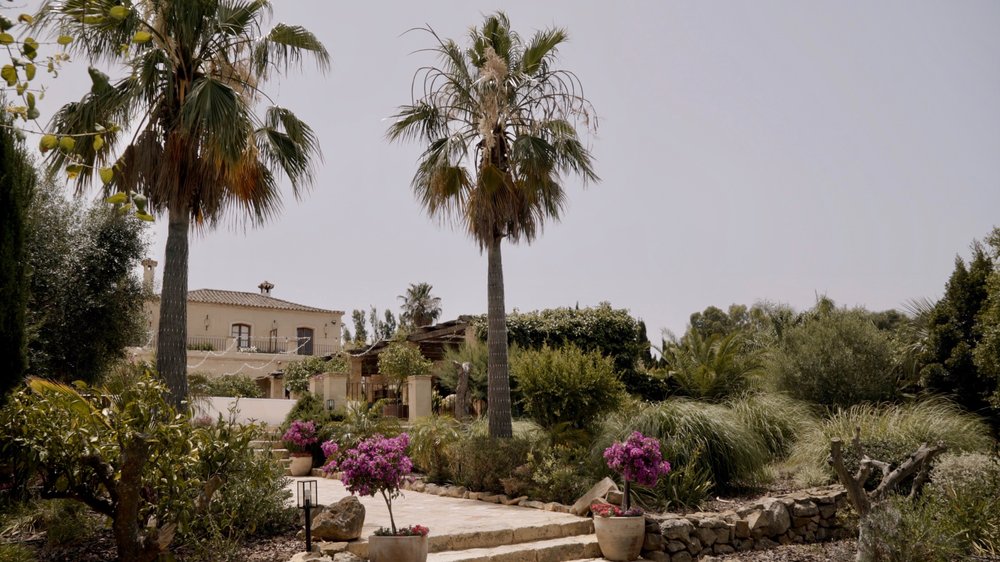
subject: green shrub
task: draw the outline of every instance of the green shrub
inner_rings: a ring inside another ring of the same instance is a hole
[[[303,360],[290,362],[283,369],[283,380],[287,389],[292,392],[302,393],[308,390],[310,377],[327,372],[335,372],[340,373],[347,372],[349,368],[346,358],[338,354],[328,360],[323,356],[313,356]]]
[[[503,480],[511,477],[517,468],[527,463],[528,455],[532,448],[532,442],[527,438],[515,436],[509,439],[500,439],[467,433],[451,444],[448,448],[448,470],[454,482],[471,490],[498,493],[505,493]]]
[[[406,382],[409,376],[414,376],[427,374],[431,370],[432,362],[424,357],[416,344],[400,341],[393,341],[378,355],[378,362],[379,372],[386,378],[387,382],[395,388],[397,397],[401,395],[401,388]]]
[[[199,373],[188,376],[190,394],[194,395],[223,397],[248,398],[263,398],[263,393],[259,386],[249,377],[238,375],[225,375],[215,378]]]
[[[929,400],[910,404],[880,406],[858,405],[836,413],[804,433],[794,446],[789,461],[798,471],[798,478],[808,484],[822,483],[833,477],[833,472],[827,462],[830,452],[830,440],[836,436],[848,443],[853,438],[856,428],[860,428],[863,453],[874,459],[897,464],[918,448],[921,443],[943,442],[951,452],[979,452],[988,450],[992,442],[987,425],[977,416],[965,413],[952,403],[942,400]],[[855,470],[859,459],[854,454],[845,456],[845,463],[849,470]]]
[[[342,419],[328,425],[331,437],[336,441],[342,450],[353,448],[362,440],[378,434],[390,437],[400,434],[399,418],[382,416],[381,410],[385,402],[381,400],[370,405],[364,402],[348,402],[343,412],[337,415]]]
[[[777,388],[795,398],[829,406],[847,407],[857,403],[886,401],[896,397],[896,376],[894,372],[893,351],[888,335],[878,329],[863,311],[828,309],[817,306],[818,310],[812,313],[805,322],[787,330],[781,344],[770,356],[769,372]]]
[[[569,505],[589,489],[594,479],[587,466],[584,451],[558,446],[544,448],[529,454],[528,471],[530,473],[528,490],[531,497],[544,502],[558,502]]]
[[[461,425],[453,418],[442,416],[431,416],[418,419],[408,430],[410,437],[410,456],[416,469],[425,474],[429,482],[443,483],[449,478],[448,467],[447,448],[453,443],[459,440]]]
[[[743,424],[761,438],[769,454],[774,458],[784,458],[790,453],[794,443],[804,431],[815,426],[818,420],[809,405],[803,402],[778,393],[752,393],[733,399],[728,405]]]
[[[761,483],[766,475],[764,469],[770,459],[762,438],[743,422],[733,410],[723,405],[700,402],[679,398],[673,398],[660,403],[632,407],[621,410],[606,420],[591,452],[592,461],[603,467],[603,451],[614,441],[623,439],[633,431],[639,431],[647,436],[661,439],[664,457],[678,474],[661,479],[654,495],[664,504],[679,495],[668,488],[682,481],[695,488],[710,482],[713,489],[728,489]]]
[[[37,562],[37,558],[33,549],[25,545],[13,543],[15,544],[0,544],[0,562]]]
[[[977,455],[962,455],[942,458],[932,473],[932,481],[919,498],[896,497],[879,505],[863,520],[859,546],[860,559],[873,562],[901,562],[915,560],[941,562],[970,559],[993,560],[1000,554],[1000,459]]]
[[[758,387],[762,368],[758,353],[745,343],[745,336],[738,333],[726,335],[713,334],[704,338],[697,330],[690,330],[680,342],[666,342],[661,352],[669,385],[676,394],[702,400],[721,401]]]
[[[42,526],[46,531],[46,549],[60,549],[79,544],[91,538],[101,527],[100,522],[91,514],[86,506],[78,502],[67,500],[43,500],[39,505]]]
[[[623,399],[624,387],[616,375],[612,361],[596,352],[585,353],[574,345],[553,349],[546,346],[539,350],[524,350],[511,361],[511,373],[520,391],[525,414],[543,427],[550,427],[565,422],[578,429],[590,427],[593,421],[607,412],[616,409]]]

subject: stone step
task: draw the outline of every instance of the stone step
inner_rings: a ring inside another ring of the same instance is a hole
[[[254,452],[259,455],[265,455],[269,456],[273,459],[278,460],[284,460],[290,457],[290,453],[287,449],[269,448],[265,448],[263,449],[253,449]]]
[[[280,448],[280,442],[269,440],[251,440],[247,445],[252,449],[261,449]]]
[[[591,519],[581,519],[565,522],[523,527],[440,535],[435,535],[432,528],[427,547],[430,553],[450,554],[455,552],[466,553],[476,551],[470,560],[492,560],[492,550],[501,549],[523,544],[540,545],[545,548],[552,548],[560,552],[565,549],[576,554],[567,558],[538,557],[537,561],[556,562],[592,556],[586,548],[574,549],[564,545],[573,543],[572,539],[578,539],[588,545],[592,537],[596,549],[596,535],[593,535],[593,523]],[[359,541],[349,543],[348,550],[362,558],[367,557],[367,540],[363,539]],[[506,557],[496,558],[500,561],[515,560],[535,561],[536,557],[531,557],[532,548],[518,552],[529,558]],[[568,539],[563,543],[546,544],[550,541]],[[503,551],[497,555],[507,556]],[[599,549],[593,552],[600,556]],[[450,561],[452,557],[440,559]],[[456,558],[453,560],[467,560],[464,558]],[[477,551],[490,551],[485,554]]]
[[[560,562],[598,557],[601,555],[596,536],[597,535],[580,535],[484,548],[478,548],[428,553],[427,562]]]

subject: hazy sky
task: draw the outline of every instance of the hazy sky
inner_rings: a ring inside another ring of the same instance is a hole
[[[442,300],[445,319],[486,310],[486,259],[462,231],[438,225],[423,214],[409,188],[421,145],[388,145],[383,134],[396,106],[409,102],[412,73],[433,59],[417,50],[433,45],[428,34],[402,32],[427,23],[443,36],[464,40],[468,28],[501,6],[522,36],[553,25],[568,29],[571,41],[560,51],[560,65],[577,73],[600,118],[597,134],[588,137],[602,181],[583,190],[577,178],[567,179],[568,205],[562,222],[549,224],[533,246],[503,247],[507,310],[609,303],[645,320],[654,338],[664,327],[681,334],[692,311],[771,299],[805,309],[822,293],[843,304],[879,309],[897,307],[911,297],[940,297],[956,256],[992,229],[1000,202],[1000,1],[663,2],[527,1],[492,3],[469,1],[386,2],[275,1],[273,22],[301,24],[316,32],[332,54],[332,68],[325,76],[311,68],[271,83],[268,93],[315,127],[325,152],[314,189],[298,204],[289,196],[278,221],[248,233],[226,227],[191,240],[189,287],[253,291],[265,279],[274,283],[273,297],[339,310],[398,307],[397,297],[411,282],[429,282]],[[54,89],[79,97],[90,82],[71,73],[50,85]],[[162,264],[166,220],[156,225],[151,254]]]

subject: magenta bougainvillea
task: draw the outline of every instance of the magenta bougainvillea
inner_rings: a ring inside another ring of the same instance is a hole
[[[609,468],[620,474],[624,482],[624,491],[622,501],[624,510],[630,509],[631,482],[636,482],[645,486],[651,486],[655,485],[660,476],[667,474],[671,470],[670,462],[663,460],[659,440],[651,437],[647,438],[636,430],[623,442],[615,442],[604,451],[604,457]]]
[[[295,420],[284,434],[282,440],[288,450],[295,452],[303,452],[307,450],[308,446],[317,442],[315,422],[309,421]]]
[[[409,434],[403,433],[393,439],[377,435],[359,442],[356,448],[348,450],[339,463],[345,488],[353,494],[368,496],[373,496],[377,493],[381,494],[386,502],[390,516],[391,531],[393,535],[397,534],[392,512],[392,500],[400,495],[400,486],[404,477],[412,471],[412,463],[406,452],[409,442]]]
[[[325,460],[325,464],[320,468],[324,473],[328,474],[336,470],[338,463],[337,454],[339,451],[339,447],[337,443],[331,439],[320,444]]]

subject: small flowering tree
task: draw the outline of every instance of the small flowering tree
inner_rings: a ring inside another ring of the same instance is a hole
[[[294,453],[302,453],[307,452],[307,448],[318,441],[315,423],[311,421],[295,420],[281,438],[287,449]]]
[[[381,494],[387,505],[390,517],[391,535],[398,535],[392,512],[392,500],[400,495],[400,485],[404,477],[412,471],[412,463],[406,452],[409,442],[409,434],[403,433],[391,439],[378,434],[359,443],[356,448],[348,450],[340,462],[343,482],[348,491],[356,495],[373,496],[377,493]]]
[[[671,468],[670,463],[662,459],[662,454],[659,440],[655,438],[647,438],[636,430],[623,442],[615,442],[605,450],[603,456],[609,468],[622,476],[624,484],[622,507],[626,511],[630,510],[630,483],[634,481],[645,486],[651,486],[655,485],[660,476],[668,473]]]

